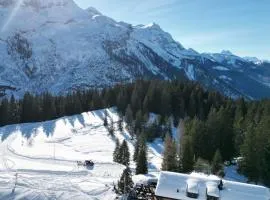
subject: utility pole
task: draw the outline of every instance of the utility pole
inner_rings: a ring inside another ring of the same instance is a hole
[[[55,161],[55,141],[53,144],[53,158]]]

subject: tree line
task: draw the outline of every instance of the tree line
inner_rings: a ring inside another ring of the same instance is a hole
[[[56,96],[49,93],[45,93],[41,95],[34,95],[27,92],[21,99],[15,99],[13,95],[9,98],[2,98],[0,102],[0,126],[2,126],[16,123],[35,122],[54,119],[59,117],[72,115],[87,111],[95,110],[115,106],[117,107],[122,116],[126,116],[126,120],[130,125],[137,118],[143,120],[148,113],[151,112],[158,114],[162,117],[162,122],[168,116],[174,116],[176,123],[179,118],[183,118],[187,116],[194,117],[195,115],[201,119],[205,119],[211,107],[219,107],[227,99],[217,92],[210,92],[206,91],[196,83],[186,83],[177,81],[169,82],[156,80],[150,81],[139,80],[134,83],[128,84],[120,84],[113,87],[99,90],[95,89],[91,89],[84,91],[76,91],[66,95]],[[140,130],[141,126],[137,120],[136,130]]]
[[[65,116],[77,114],[87,111],[95,110],[115,106],[118,110],[122,121],[125,120],[129,130],[133,137],[138,141],[151,141],[158,137],[162,137],[167,144],[168,137],[172,135],[171,130],[171,119],[175,126],[182,126],[181,143],[180,145],[174,141],[169,145],[176,146],[176,150],[172,152],[177,159],[177,164],[167,168],[176,172],[176,170],[189,171],[208,163],[212,171],[214,156],[220,154],[222,162],[231,159],[236,156],[242,156],[243,160],[239,169],[253,181],[269,184],[270,176],[270,165],[269,161],[270,151],[270,100],[251,101],[247,101],[243,98],[235,100],[231,99],[220,94],[219,92],[206,90],[197,83],[193,82],[170,81],[150,80],[152,81],[140,80],[133,83],[116,85],[112,87],[99,90],[93,89],[85,91],[78,91],[65,95],[57,96],[47,93],[38,96],[27,93],[20,99],[15,99],[14,97],[2,99],[0,103],[0,126],[11,124],[49,120]],[[149,113],[156,113],[159,117],[154,123],[148,124],[149,118]],[[113,128],[108,121],[104,121],[105,125],[107,122],[109,132],[113,133]],[[136,148],[141,148],[142,144],[136,144]],[[140,160],[138,155],[134,160]],[[122,127],[122,122],[118,125]],[[174,156],[169,156],[169,160]],[[141,152],[137,150],[136,153]]]
[[[200,119],[196,116],[192,118],[188,117],[179,123],[179,128],[181,131],[180,145],[176,145],[174,139],[168,136],[165,140],[165,148],[163,166],[163,170],[182,172],[186,172],[196,171],[216,174],[220,176],[224,176],[223,165],[224,161],[230,161],[235,157],[240,157],[238,164],[239,166],[239,171],[248,177],[249,181],[260,183],[270,186],[270,130],[270,100],[252,101],[246,101],[243,99],[234,100],[228,99],[225,103],[218,108],[212,107],[208,115],[204,120]]]

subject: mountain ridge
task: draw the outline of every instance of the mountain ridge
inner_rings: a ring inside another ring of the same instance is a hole
[[[38,94],[48,91],[56,95],[65,93],[79,89],[94,87],[100,88],[123,82],[129,82],[139,78],[158,78],[167,80],[180,79],[187,79],[200,82],[207,88],[218,90],[234,98],[241,96],[254,99],[270,96],[270,82],[269,78],[270,68],[267,62],[256,63],[234,55],[227,51],[220,54],[215,53],[211,54],[199,53],[192,49],[186,49],[168,33],[163,31],[160,26],[154,23],[147,25],[133,25],[123,22],[118,22],[102,14],[94,8],[82,9],[77,6],[73,0],[58,0],[53,4],[49,4],[52,0],[42,1],[52,6],[43,6],[41,10],[37,10],[35,6],[25,7],[25,2],[40,5],[41,0],[24,0],[15,13],[11,15],[13,8],[1,6],[5,1],[1,0],[0,5],[0,14],[4,17],[0,18],[0,59],[6,62],[0,64],[0,92],[7,95],[14,94],[19,98],[27,91]],[[254,88],[249,88],[241,83],[245,81]]]

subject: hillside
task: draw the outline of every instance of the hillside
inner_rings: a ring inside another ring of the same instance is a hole
[[[99,110],[69,117],[65,117],[52,121],[7,126],[0,129],[1,140],[0,147],[1,152],[0,169],[0,199],[91,199],[110,200],[114,198],[113,183],[117,182],[125,166],[113,162],[113,151],[115,147],[115,143],[114,139],[110,137],[107,130],[103,125],[104,110]],[[148,155],[150,171],[154,172],[159,170],[161,161],[161,156],[155,148],[155,145],[150,145]],[[115,136],[120,140],[126,139],[131,153],[133,153],[134,149],[131,138],[126,131],[122,134],[117,131]],[[92,159],[95,164],[93,168],[87,170],[83,167],[78,167],[76,161],[86,160],[84,159]],[[119,118],[113,109],[107,110],[109,118],[116,122]],[[134,166],[133,162],[130,166]]]
[[[259,99],[270,96],[270,82],[269,77],[270,71],[269,62],[265,62],[255,58],[241,58],[227,51],[219,53],[207,53],[201,54],[192,49],[186,49],[178,42],[174,40],[170,34],[164,31],[155,23],[147,25],[133,25],[122,22],[118,22],[102,14],[94,8],[84,10],[80,8],[71,0],[44,1],[38,0],[1,0],[0,5],[0,59],[5,62],[0,62],[0,96],[13,94],[19,98],[27,91],[38,94],[48,91],[57,95],[80,89],[84,89],[92,87],[97,88],[107,87],[120,82],[129,82],[139,78],[155,78],[169,80],[176,79],[198,81],[206,88],[218,90],[227,95],[233,97],[243,96],[247,98]]]
[[[117,163],[113,162],[113,153],[116,143],[116,138],[121,141],[126,140],[131,154],[131,159],[133,157],[135,142],[125,128],[121,134],[117,128],[117,124],[119,117],[114,107],[113,108],[81,113],[83,114],[67,117],[63,117],[55,120],[36,123],[31,123],[12,125],[0,128],[0,134],[1,138],[0,147],[0,199],[54,199],[67,200],[71,199],[108,200],[114,199],[116,195],[113,190],[114,186],[117,182],[125,167]],[[163,141],[158,137],[152,143],[148,143],[148,175],[144,175],[133,176],[135,182],[144,182],[149,178],[158,177],[161,167],[163,157],[164,147]],[[229,166],[225,168],[225,180],[241,182],[247,182],[247,178],[238,174],[236,166]],[[115,125],[115,138],[111,137],[104,123],[105,112],[107,113],[109,121],[113,121]],[[89,159],[94,160],[94,167],[85,168],[77,165],[77,161],[83,161]],[[172,133],[177,142],[179,138],[177,135],[178,130],[172,126]],[[157,116],[151,112],[148,123],[153,123]],[[135,169],[135,164],[132,160],[130,166],[134,175]]]

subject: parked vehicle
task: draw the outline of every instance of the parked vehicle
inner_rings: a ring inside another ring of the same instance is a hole
[[[79,166],[92,167],[94,166],[94,162],[91,160],[87,160],[83,161],[77,161],[77,165]]]

